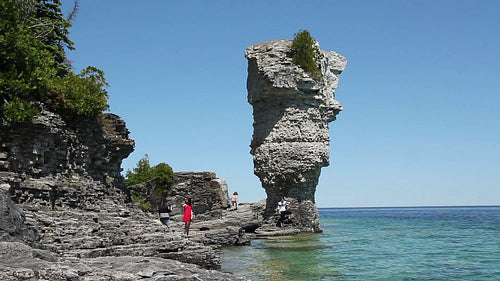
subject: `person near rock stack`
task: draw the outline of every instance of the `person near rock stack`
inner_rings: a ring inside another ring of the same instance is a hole
[[[164,202],[159,208],[159,216],[161,223],[165,225],[170,229],[170,217],[169,213],[173,210],[173,206],[172,206],[166,202]]]
[[[278,223],[278,227],[282,227],[286,217],[287,209],[290,204],[290,203],[286,201],[284,197],[283,198],[282,196],[281,201],[278,202],[277,211],[279,212],[280,216]]]
[[[238,192],[234,192],[232,196],[231,195],[232,208],[235,210],[237,210],[238,200]]]
[[[189,228],[192,221],[192,217],[193,217],[192,213],[191,198],[186,198],[186,199],[183,204],[182,203],[184,209],[184,213],[182,221],[185,223],[184,232],[185,235],[189,235]]]

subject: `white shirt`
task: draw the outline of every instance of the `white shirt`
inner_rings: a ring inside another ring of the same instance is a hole
[[[287,201],[281,201],[279,202],[278,203],[278,208],[279,212],[287,211],[286,210]]]

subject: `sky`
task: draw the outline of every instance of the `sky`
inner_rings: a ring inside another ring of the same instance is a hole
[[[67,53],[76,72],[90,65],[103,69],[108,83],[110,111],[125,120],[136,149],[122,164],[123,171],[132,170],[147,153],[151,164],[167,163],[176,171],[214,171],[218,177],[227,180],[230,195],[237,190],[241,202],[255,202],[267,197],[259,179],[253,173],[253,162],[249,147],[253,131],[252,107],[247,101],[247,61],[243,54],[247,47],[265,41],[291,38],[300,30],[307,29],[325,51],[334,51],[347,58],[347,67],[340,76],[336,98],[345,108],[330,125],[330,166],[322,168],[316,195],[317,207],[461,206],[470,205],[500,205],[500,0],[405,0],[269,1],[257,0],[249,1],[227,0],[199,1],[150,0],[146,1],[114,0],[80,0],[78,13],[70,30],[76,49]],[[63,12],[68,13],[74,1],[63,0]]]

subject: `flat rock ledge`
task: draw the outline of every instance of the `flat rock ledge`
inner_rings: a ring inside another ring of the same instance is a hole
[[[242,280],[249,280],[244,277],[212,270],[207,270],[195,265],[172,260],[154,257],[131,256],[84,258],[68,258],[54,261],[50,253],[34,249],[24,244],[16,242],[0,242],[0,254],[2,258],[0,265],[0,279],[5,281],[30,280],[126,280],[134,281],[139,280],[219,280],[223,281]],[[4,259],[6,255],[10,259]]]

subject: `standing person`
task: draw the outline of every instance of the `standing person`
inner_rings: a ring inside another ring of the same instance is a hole
[[[192,221],[192,213],[191,198],[186,198],[183,204],[182,204],[184,208],[184,213],[182,221],[185,223],[184,232],[184,234],[189,235],[189,228]]]
[[[173,210],[173,206],[172,206],[165,201],[159,208],[159,216],[161,223],[165,225],[170,229],[170,217],[169,213]]]
[[[237,210],[238,200],[238,193],[236,192],[235,191],[231,197],[232,207],[233,209]]]
[[[277,209],[280,215],[280,218],[278,222],[278,226],[283,226],[283,223],[285,219],[286,211],[286,210],[289,205],[289,203],[284,199],[286,198],[282,197],[280,202],[279,200],[278,204]]]

